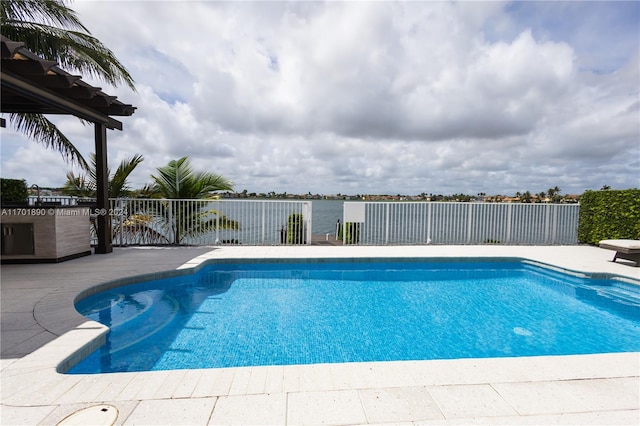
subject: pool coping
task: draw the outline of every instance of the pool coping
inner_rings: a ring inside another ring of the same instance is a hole
[[[273,386],[274,393],[309,392],[345,392],[351,390],[464,385],[491,385],[494,390],[506,384],[569,382],[587,380],[612,380],[616,383],[637,383],[640,369],[640,353],[630,353],[504,358],[329,364],[190,370],[174,370],[163,372],[118,373],[83,375],[67,375],[58,373],[81,356],[90,353],[103,338],[108,328],[93,321],[87,321],[73,309],[73,303],[80,295],[106,288],[131,283],[143,278],[150,279],[193,273],[211,263],[225,260],[269,259],[350,258],[438,258],[449,260],[458,257],[486,259],[492,257],[518,258],[585,274],[619,275],[636,281],[639,270],[606,264],[579,267],[584,263],[564,261],[552,253],[540,254],[535,252],[558,252],[551,247],[546,250],[517,247],[483,250],[483,256],[463,256],[474,251],[473,246],[457,247],[445,256],[433,256],[432,247],[368,247],[354,250],[350,247],[308,250],[287,247],[218,249],[196,257],[173,270],[135,276],[82,287],[72,287],[67,291],[60,291],[36,304],[34,314],[39,322],[54,334],[62,334],[58,338],[2,369],[2,405],[17,407],[53,406],[62,402],[81,404],[125,400],[127,386],[137,381],[142,383],[173,382],[189,373],[199,377],[196,383],[204,383],[206,377],[221,385],[197,391],[198,384],[187,397],[214,398],[244,395],[268,395],[266,385],[252,389],[250,377],[260,377],[281,376],[280,386]],[[156,393],[138,391],[134,401],[157,400]],[[77,391],[85,387],[85,382],[102,391],[98,394]],[[638,406],[630,406],[622,411],[632,410],[637,415]],[[513,251],[522,251],[530,254],[513,256]],[[69,331],[70,322],[78,325]],[[292,385],[286,385],[289,376]]]

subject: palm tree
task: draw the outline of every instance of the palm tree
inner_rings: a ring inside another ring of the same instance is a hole
[[[62,189],[62,194],[87,198],[95,198],[97,193],[96,164],[96,155],[92,152],[91,157],[92,166],[88,171],[88,175],[79,174],[76,176],[71,170],[66,174],[67,180]],[[131,192],[128,186],[127,181],[129,176],[133,171],[144,159],[142,155],[138,154],[122,161],[114,173],[108,180],[108,196],[112,198],[117,198],[129,196]],[[129,210],[126,202],[119,202],[117,218],[114,223],[112,221],[112,239],[115,239],[116,235],[121,232],[131,233],[131,229],[121,226],[122,222],[117,220]],[[97,228],[96,221],[92,218],[91,225],[92,238],[96,238]],[[135,220],[135,218],[127,217],[125,221]],[[107,177],[110,173],[108,167],[107,169]]]
[[[540,203],[545,202],[546,197],[546,193],[544,192],[540,192],[538,195],[538,202]]]
[[[110,50],[90,34],[89,30],[81,23],[76,13],[65,5],[66,0],[1,0],[0,5],[0,33],[11,40],[23,42],[26,48],[45,59],[55,61],[65,70],[90,76],[104,81],[114,86],[125,84],[135,91],[134,81],[129,73]],[[16,129],[45,146],[59,151],[68,160],[75,161],[85,169],[89,170],[88,164],[70,140],[51,122],[41,114],[11,113],[8,119]]]
[[[88,170],[88,176],[80,174],[76,176],[71,170],[66,174],[67,180],[62,189],[63,194],[81,197],[88,197],[92,198],[96,196],[97,181],[96,174],[96,156],[92,152],[91,158],[92,167]],[[109,197],[114,198],[129,196],[131,191],[127,183],[128,177],[134,170],[145,158],[140,154],[135,155],[122,161],[114,173],[109,179],[108,186],[108,191]],[[109,169],[107,169],[107,175],[109,175]]]
[[[209,208],[210,201],[204,201],[195,208],[185,202],[173,202],[168,200],[177,200],[210,198],[213,192],[218,191],[233,190],[232,183],[220,175],[206,172],[195,172],[191,166],[187,156],[171,161],[165,166],[157,168],[158,174],[151,176],[153,183],[153,191],[168,201],[156,205],[160,206],[152,213],[153,217],[160,218],[165,225],[169,240],[176,244],[182,243],[185,237],[191,237],[210,232],[216,229],[228,229],[235,230],[239,229],[239,223]]]
[[[229,190],[233,189],[232,183],[220,175],[206,172],[194,172],[187,155],[177,160],[170,161],[166,166],[157,168],[158,176],[152,175],[156,192],[162,195],[163,198],[174,199],[192,199],[203,198],[209,196],[211,192]]]
[[[559,193],[561,192],[560,188],[557,186],[553,187],[555,188],[551,188],[547,190],[547,193],[552,202],[558,202],[560,199]]]

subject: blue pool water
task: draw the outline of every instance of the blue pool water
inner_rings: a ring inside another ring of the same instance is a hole
[[[71,369],[68,373],[89,373],[293,364],[577,354],[640,351],[640,287],[618,281],[580,278],[518,261],[456,261],[452,262],[414,261],[333,261],[309,263],[227,263],[207,266],[195,274],[150,281],[108,290],[78,301],[76,308],[84,315],[110,327],[107,343]]]

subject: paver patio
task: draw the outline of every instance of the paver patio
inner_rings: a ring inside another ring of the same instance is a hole
[[[112,254],[91,256],[57,264],[3,265],[1,271],[1,425],[56,424],[79,409],[105,403],[118,409],[116,424],[410,424],[640,424],[640,353],[565,356],[277,366],[86,375],[57,374],[55,367],[83,347],[86,353],[95,345],[90,343],[104,332],[104,327],[83,318],[72,308],[75,297],[82,291],[104,283],[133,276],[193,267],[206,259],[251,258],[374,257],[521,257],[577,271],[610,273],[640,280],[640,269],[623,262],[611,263],[612,251],[587,246],[514,246],[278,247],[116,248]]]

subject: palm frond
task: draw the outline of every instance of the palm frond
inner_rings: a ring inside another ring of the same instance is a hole
[[[67,180],[62,188],[62,194],[67,195],[81,197],[92,197],[95,192],[95,187],[90,187],[84,176],[79,175],[75,176],[73,172],[69,171],[66,175]]]
[[[61,66],[105,81],[115,86],[125,84],[135,92],[134,80],[128,71],[118,60],[111,50],[90,34],[89,30],[81,23],[75,11],[66,6],[65,2],[60,0],[2,0],[0,3],[1,31],[3,35],[13,40],[24,42],[27,48],[46,59],[56,61]]]
[[[144,158],[140,153],[122,161],[119,166],[111,177],[109,184],[109,192],[111,197],[121,197],[127,195],[129,191],[127,181],[129,176],[144,159]]]
[[[127,181],[129,176],[134,170],[145,158],[140,154],[136,154],[128,159],[122,161],[115,173],[111,177],[109,168],[107,166],[107,176],[110,176],[108,184],[108,189],[109,197],[115,198],[127,196],[129,191]],[[79,195],[89,197],[95,197],[97,185],[97,178],[96,174],[97,166],[97,161],[95,153],[91,153],[91,166],[87,172],[88,176],[75,176],[71,171],[67,173],[67,181],[64,188],[69,192],[65,195]],[[84,192],[83,194],[72,193],[73,191],[79,192],[81,187]]]
[[[97,173],[96,175],[97,167],[97,158],[95,153],[91,153],[91,166],[87,171],[88,175],[88,179],[87,179],[91,184],[93,188],[97,188]],[[110,173],[110,172],[108,165],[106,171],[108,177]]]
[[[202,198],[208,196],[210,192],[224,190],[232,190],[232,183],[220,175],[206,172],[194,172],[187,157],[183,157],[179,159],[170,161],[166,166],[157,169],[158,174],[151,176],[155,183],[157,190],[166,198],[175,199],[182,198],[187,199]]]
[[[105,46],[96,38],[86,33],[59,28],[44,24],[32,22],[17,22],[12,25],[2,25],[2,34],[11,39],[23,41],[27,48],[46,59],[55,61],[65,70],[78,72],[84,76],[90,76],[105,81],[114,86],[125,84],[135,92],[135,87],[133,78],[124,66],[117,59],[113,52]]]
[[[140,189],[134,191],[135,198],[162,198],[162,194],[160,194],[156,185],[147,183]]]
[[[67,7],[64,1],[48,0],[27,0],[15,1],[3,0],[0,4],[0,15],[3,24],[19,21],[40,21],[50,24],[89,32],[80,21],[75,11]]]
[[[192,176],[193,172],[186,156],[178,160],[171,160],[166,166],[157,168],[158,174],[151,176],[159,192],[166,198],[174,199],[185,198],[198,198],[192,196]]]
[[[228,191],[233,190],[233,183],[222,176],[217,174],[207,174],[206,178],[207,184],[207,192],[218,191]]]
[[[9,120],[17,131],[24,133],[29,137],[49,148],[59,151],[65,159],[75,162],[86,170],[90,168],[81,154],[66,136],[51,122],[43,114],[27,113],[13,113],[9,115]]]

